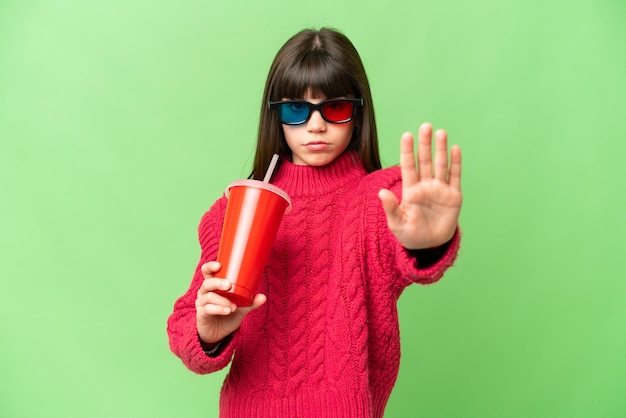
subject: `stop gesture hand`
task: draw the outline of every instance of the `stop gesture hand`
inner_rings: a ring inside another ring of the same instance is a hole
[[[434,163],[432,156],[432,125],[425,123],[420,126],[418,138],[417,167],[414,152],[414,139],[412,133],[405,133],[401,138],[401,147],[400,163],[402,179],[402,201],[398,202],[395,194],[385,188],[378,193],[386,215],[389,228],[406,249],[426,249],[443,245],[453,237],[457,226],[462,202],[462,196],[460,180],[461,172],[461,149],[457,146],[451,147],[449,161],[448,154],[447,132],[439,129],[435,134],[435,150]]]

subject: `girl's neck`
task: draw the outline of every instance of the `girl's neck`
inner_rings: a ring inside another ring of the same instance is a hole
[[[320,167],[301,165],[296,165],[285,159],[281,164],[279,168],[272,178],[271,182],[286,191],[291,198],[313,196],[325,194],[335,190],[341,185],[346,182],[362,176],[366,174],[359,159],[357,153],[346,151],[329,164]]]

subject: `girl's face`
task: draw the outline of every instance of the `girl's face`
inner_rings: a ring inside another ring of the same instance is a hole
[[[347,149],[351,141],[354,125],[354,120],[341,124],[330,123],[325,121],[318,110],[314,110],[309,119],[306,123],[299,125],[282,125],[285,138],[288,145],[292,152],[292,162],[297,165],[322,166],[329,164],[333,161]],[[324,97],[313,98],[308,92],[303,99],[311,103],[316,104],[324,100]]]

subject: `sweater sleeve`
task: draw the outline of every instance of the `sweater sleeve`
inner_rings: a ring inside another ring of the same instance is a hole
[[[453,238],[447,243],[440,247],[430,250],[412,251],[405,248],[397,242],[395,251],[396,255],[395,260],[396,266],[404,279],[404,286],[408,285],[412,283],[429,284],[436,282],[442,277],[447,269],[452,266],[457,256],[460,243],[461,236],[459,227],[458,226]]]
[[[216,259],[225,207],[223,199],[217,201],[209,211],[203,216],[198,229],[199,240],[202,251],[200,260],[197,266],[189,289],[175,302],[173,310],[167,322],[167,330],[171,352],[180,358],[187,368],[196,373],[201,374],[211,373],[222,369],[228,365],[233,355],[236,337],[229,341],[217,356],[211,357],[205,353],[200,342],[197,331],[195,303],[197,292],[203,281],[203,277],[200,267],[205,263]]]
[[[458,253],[461,235],[458,227],[453,237],[448,243],[434,249],[414,251],[406,249],[402,245],[388,228],[385,213],[377,197],[378,189],[385,188],[390,189],[401,201],[401,176],[398,168],[394,167],[389,169],[383,170],[378,174],[378,179],[372,182],[371,192],[372,198],[377,200],[375,205],[369,204],[370,208],[367,212],[368,224],[375,229],[371,234],[378,242],[371,246],[378,252],[381,265],[382,272],[391,271],[391,279],[395,282],[391,285],[400,293],[405,287],[413,283],[430,284],[439,280],[449,267],[453,265]]]

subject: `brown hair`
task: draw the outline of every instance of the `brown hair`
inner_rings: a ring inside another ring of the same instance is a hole
[[[323,28],[319,30],[306,29],[291,37],[278,52],[270,68],[266,83],[263,97],[255,158],[251,178],[262,179],[275,152],[283,158],[291,156],[291,152],[285,140],[282,126],[275,112],[268,107],[268,102],[281,100],[285,98],[295,99],[304,97],[307,92],[316,97],[348,97],[363,98],[363,106],[357,110],[354,122],[354,131],[348,150],[356,151],[366,171],[371,172],[381,168],[374,112],[370,89],[365,70],[358,52],[346,36],[333,29]]]

